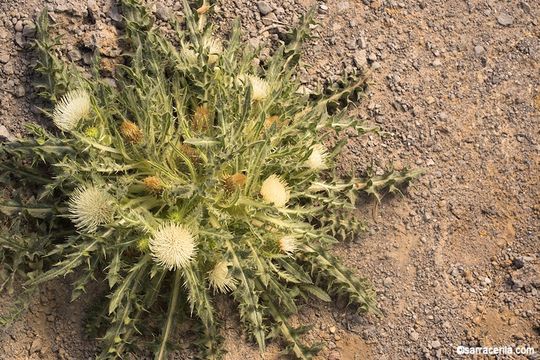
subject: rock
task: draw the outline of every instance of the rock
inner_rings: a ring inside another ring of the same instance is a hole
[[[515,269],[519,269],[523,268],[525,264],[522,258],[516,258],[512,260],[512,265]]]
[[[82,55],[80,51],[76,48],[74,48],[70,50],[67,55],[69,59],[70,60],[74,62],[80,61],[82,59]]]
[[[273,8],[268,4],[264,1],[259,1],[258,3],[257,1],[257,6],[260,13],[264,16],[272,12],[273,10]]]
[[[438,67],[442,65],[442,63],[440,59],[435,59],[432,63],[432,64],[434,67]]]
[[[10,61],[10,55],[7,53],[0,53],[0,63],[5,64]]]
[[[22,31],[23,36],[26,37],[32,37],[34,36],[36,31],[36,26],[32,23],[30,23],[25,25]]]
[[[25,43],[24,41],[22,32],[17,32],[15,35],[15,42],[18,46],[23,47],[24,47]]]
[[[31,346],[30,350],[30,354],[32,354],[41,351],[42,347],[42,342],[40,338],[35,338],[32,343]]]
[[[99,14],[99,7],[96,1],[97,0],[88,0],[87,6],[87,10],[89,14],[94,20],[97,19],[97,18]]]
[[[414,330],[410,332],[409,336],[411,340],[416,342],[417,341],[418,341],[420,336],[419,335],[416,331],[414,331]]]
[[[14,141],[15,139],[15,138],[4,125],[0,125],[0,141],[3,139],[10,141]]]
[[[15,93],[17,97],[22,97],[26,94],[24,86],[20,85],[19,85],[16,90]]]
[[[384,286],[388,286],[387,287],[391,285],[392,285],[393,282],[391,277],[386,277],[383,282]]]
[[[356,39],[353,38],[348,41],[347,40],[346,46],[349,50],[353,50],[357,49],[357,44]]]
[[[467,283],[472,284],[474,280],[474,278],[471,271],[467,269],[466,269],[462,272],[464,273],[464,277],[467,282]]]
[[[161,4],[158,4],[155,13],[157,18],[163,21],[167,21],[171,18],[171,14],[168,8],[165,6]]]
[[[319,7],[320,12],[323,12],[324,13],[328,11],[328,6],[324,4],[320,4]]]
[[[359,41],[359,44],[362,49],[366,49],[367,47],[367,42],[365,37],[360,37],[358,43]]]
[[[337,329],[336,328],[335,326],[331,326],[329,329],[330,333],[333,334],[335,333]]]
[[[339,351],[332,351],[328,356],[328,360],[339,360],[341,359],[341,355]]]
[[[353,60],[355,64],[358,68],[362,68],[366,66],[367,64],[367,54],[366,50],[358,50],[360,51],[356,51],[353,57]]]
[[[0,27],[0,39],[4,39],[7,38],[10,34],[7,30],[2,27]],[[1,21],[0,23],[1,25]]]
[[[114,21],[118,23],[121,23],[122,21],[122,17],[116,4],[113,3],[110,8],[108,14],[110,18]]]
[[[441,346],[441,344],[439,340],[434,340],[436,341],[432,341],[431,344],[430,344],[433,349],[439,349]]]
[[[531,8],[530,5],[526,2],[525,1],[521,1],[519,4],[519,5],[522,9],[522,10],[528,14],[532,13],[531,12]]]
[[[91,65],[93,61],[94,56],[91,52],[87,52],[83,54],[82,59],[84,64],[87,65]]]
[[[512,16],[506,13],[502,13],[497,17],[497,21],[500,25],[505,26],[509,26],[513,24],[514,20]]]
[[[3,70],[6,75],[13,75],[14,73],[14,69],[12,63],[9,62],[4,65]]]
[[[19,22],[18,20],[14,27],[15,31],[20,32],[22,32],[23,28],[23,23],[20,19]]]
[[[485,51],[484,47],[480,45],[476,45],[474,49],[475,53],[477,56],[482,55]]]

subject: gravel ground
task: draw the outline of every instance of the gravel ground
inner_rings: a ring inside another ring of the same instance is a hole
[[[269,0],[262,2],[242,0],[221,0],[215,8],[218,35],[227,33],[234,18],[240,17],[247,43],[274,45],[310,6],[316,6],[319,25],[314,31],[315,37],[307,46],[302,80],[308,89],[331,82],[339,75],[369,68],[372,82],[368,96],[351,112],[378,124],[388,133],[382,138],[373,135],[350,139],[341,166],[355,165],[361,170],[372,163],[377,172],[390,165],[399,168],[408,165],[425,168],[427,172],[403,197],[385,198],[379,205],[368,201],[359,208],[359,215],[367,218],[371,229],[356,242],[339,246],[336,251],[352,269],[374,282],[384,317],[356,316],[339,304],[312,303],[303,307],[299,319],[316,325],[307,338],[325,343],[320,359],[457,359],[456,346],[533,346],[538,354],[527,357],[536,360],[540,353],[540,143],[540,3],[536,1],[454,0],[351,1]],[[63,55],[83,67],[94,46],[104,54],[103,72],[110,71],[118,52],[116,21],[119,15],[108,0],[0,0],[0,137],[21,136],[25,122],[47,122],[38,115],[30,67],[33,58],[26,45],[33,32],[32,22],[37,11],[47,5],[60,27]],[[0,332],[0,359],[88,359],[95,355],[96,342],[84,335],[84,314],[92,302],[91,297],[70,304],[68,279],[46,285],[28,312],[15,325]],[[222,302],[227,359],[261,359],[254,346],[243,340],[231,304]],[[182,15],[179,2],[167,0],[151,5],[166,32],[165,18]],[[189,340],[183,340],[173,359],[190,359]],[[279,344],[274,344],[262,358],[278,359]],[[11,301],[8,295],[2,295],[0,306]],[[261,60],[271,52],[271,45]]]

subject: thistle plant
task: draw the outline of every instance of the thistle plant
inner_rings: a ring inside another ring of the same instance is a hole
[[[321,96],[303,95],[297,75],[300,46],[307,36],[312,17],[308,16],[262,68],[254,63],[258,50],[244,48],[237,23],[227,43],[214,37],[212,26],[206,23],[207,3],[194,12],[184,0],[185,23],[170,20],[176,36],[169,41],[153,26],[151,16],[137,0],[121,0],[126,50],[115,72],[115,84],[100,77],[98,56],[89,76],[59,59],[56,40],[50,36],[47,12],[40,16],[35,47],[39,55],[40,93],[52,106],[47,113],[56,128],[29,127],[30,137],[0,145],[0,182],[20,195],[0,204],[7,228],[0,236],[1,285],[12,290],[17,277],[23,285],[13,312],[3,314],[5,324],[20,313],[40,284],[70,274],[74,277],[73,300],[83,294],[89,282],[105,280],[108,291],[96,321],[104,349],[99,358],[120,358],[135,347],[134,337],[141,335],[154,345],[156,359],[166,359],[175,325],[184,317],[191,316],[198,320],[200,357],[211,359],[221,357],[219,322],[214,303],[226,295],[236,302],[243,328],[263,352],[269,338],[279,337],[287,344],[287,351],[299,359],[310,359],[319,347],[301,342],[305,327],[294,328],[288,320],[305,298],[314,297],[327,302],[333,297],[344,297],[355,311],[376,311],[374,292],[367,281],[358,277],[329,252],[331,245],[359,234],[365,224],[354,215],[358,196],[395,192],[418,174],[413,171],[389,171],[381,176],[339,177],[334,169],[337,157],[347,140],[333,141],[345,129],[361,135],[376,129],[347,116],[347,103],[367,87],[362,75]],[[161,319],[161,333],[151,333],[148,318]]]

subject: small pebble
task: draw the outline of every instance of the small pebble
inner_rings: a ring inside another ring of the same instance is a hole
[[[475,46],[474,50],[476,55],[482,55],[485,51],[484,47],[480,45],[476,45],[478,46]]]
[[[514,21],[513,17],[506,13],[502,13],[497,17],[497,21],[500,25],[504,26],[508,26],[512,25]]]
[[[273,8],[268,4],[264,1],[260,1],[256,3],[259,11],[263,16],[268,14],[272,12],[273,10]]]

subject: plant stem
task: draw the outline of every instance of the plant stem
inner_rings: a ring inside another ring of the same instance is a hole
[[[162,360],[166,359],[167,353],[167,342],[171,332],[173,325],[174,316],[176,311],[181,281],[181,270],[177,269],[175,272],[175,277],[174,277],[172,293],[169,305],[167,318],[162,340],[158,353],[156,356],[156,360]]]

